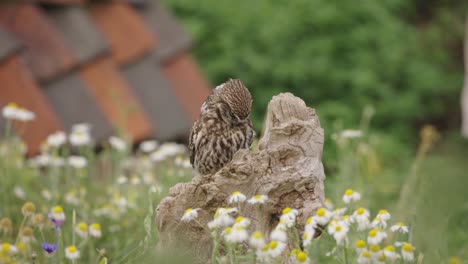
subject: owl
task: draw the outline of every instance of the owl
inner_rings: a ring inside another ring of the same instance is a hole
[[[255,132],[249,117],[251,111],[252,97],[249,91],[242,81],[238,79],[231,79],[225,83],[216,87],[203,103],[201,108],[201,112],[199,118],[194,124],[190,132],[189,143],[190,161],[194,169],[203,175],[215,173],[232,160],[234,154],[240,149],[245,149],[249,148],[255,136]]]

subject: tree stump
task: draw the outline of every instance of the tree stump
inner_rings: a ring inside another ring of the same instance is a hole
[[[217,207],[233,207],[238,205],[227,204],[228,197],[235,191],[240,191],[249,198],[257,194],[264,194],[268,196],[268,202],[262,206],[261,212],[257,211],[255,206],[245,203],[240,206],[240,215],[252,220],[250,231],[263,230],[266,237],[277,224],[283,209],[287,207],[298,209],[299,213],[297,220],[299,229],[303,230],[306,219],[315,213],[317,209],[324,206],[324,182],[325,178],[323,165],[321,160],[324,141],[324,133],[314,109],[307,107],[303,100],[289,93],[283,93],[273,97],[268,106],[264,135],[259,142],[258,151],[240,150],[234,156],[232,161],[215,174],[194,177],[191,182],[178,184],[171,188],[168,196],[162,200],[156,210],[156,224],[160,234],[160,247],[170,247],[178,243],[185,243],[197,253],[202,261],[206,261],[211,252],[212,244],[212,239],[206,228],[208,222],[212,220]],[[201,208],[197,222],[182,223],[180,219],[187,208]]]

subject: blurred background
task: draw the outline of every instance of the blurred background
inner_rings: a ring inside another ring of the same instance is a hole
[[[283,92],[290,92],[304,100],[307,105],[316,109],[326,136],[323,157],[327,178],[327,195],[336,202],[346,188],[352,187],[367,196],[367,206],[376,210],[386,207],[415,228],[412,238],[418,250],[425,252],[428,263],[445,263],[450,256],[466,260],[468,249],[468,202],[463,190],[468,183],[467,174],[468,141],[461,136],[462,109],[460,104],[464,82],[464,52],[465,21],[468,10],[468,0],[426,0],[336,1],[314,0],[276,1],[154,0],[103,1],[81,0],[39,0],[16,4],[3,4],[0,8],[0,107],[14,102],[34,112],[37,117],[20,131],[31,155],[39,153],[41,145],[48,135],[58,130],[69,131],[75,123],[91,123],[93,137],[98,143],[115,134],[121,135],[135,144],[149,138],[185,143],[191,125],[198,117],[200,106],[213,87],[231,78],[242,78],[254,97],[251,119],[260,135],[267,105],[273,95]],[[0,116],[0,126],[3,132],[6,123]]]

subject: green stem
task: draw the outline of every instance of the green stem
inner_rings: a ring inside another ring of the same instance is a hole
[[[26,216],[24,216],[22,222],[21,222],[19,230],[15,241],[15,246],[18,242],[19,238],[21,234],[21,232],[28,217]]]
[[[218,240],[217,231],[214,231],[214,245],[212,253],[212,264],[216,264],[216,258],[219,246]]]
[[[348,261],[348,256],[347,247],[343,247],[344,254],[345,264],[346,264],[350,263]]]

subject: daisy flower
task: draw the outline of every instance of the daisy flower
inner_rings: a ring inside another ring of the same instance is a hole
[[[372,261],[372,256],[370,252],[366,250],[364,250],[359,256],[357,260],[357,263],[360,264],[370,264]]]
[[[268,244],[269,250],[268,248],[268,253],[271,257],[275,258],[281,255],[285,248],[286,248],[286,244],[282,242],[273,240]]]
[[[49,135],[47,138],[47,144],[50,146],[55,147],[59,147],[65,143],[66,141],[66,134],[62,131],[58,131],[54,133]]]
[[[355,245],[356,249],[356,253],[359,254],[360,254],[368,249],[366,247],[366,242],[363,240],[358,240],[359,241],[356,241]]]
[[[11,219],[5,217],[0,220],[0,231],[4,233],[5,234],[9,234],[13,231],[13,227]]]
[[[305,229],[306,231],[313,230],[315,231],[315,229],[317,226],[317,224],[314,217],[312,216],[308,218],[307,219],[305,225]]]
[[[342,199],[345,204],[349,204],[349,203],[357,201],[361,199],[361,197],[360,193],[356,192],[351,189],[347,189],[344,194]]]
[[[268,200],[268,196],[266,195],[256,195],[254,196],[247,201],[250,204],[263,204]]]
[[[387,210],[383,209],[381,211],[380,209],[376,217],[377,218],[379,218],[383,220],[384,221],[388,221],[391,217],[390,213]]]
[[[246,200],[246,196],[240,192],[238,191],[234,191],[231,196],[228,197],[228,203],[240,203],[245,201]]]
[[[353,216],[352,216],[356,222],[358,226],[357,229],[358,231],[362,231],[368,228],[369,224],[369,218],[370,214],[368,210],[364,208],[358,208],[353,214]]]
[[[367,239],[368,243],[372,245],[377,244],[379,244],[384,239],[387,237],[387,234],[383,231],[380,229],[371,229],[368,234],[368,238]]]
[[[236,226],[240,226],[244,228],[247,228],[250,224],[251,223],[249,219],[241,216],[238,216],[235,220],[234,227]]]
[[[89,226],[89,234],[93,237],[94,237],[98,238],[102,236],[102,233],[100,224],[96,223],[94,223]]]
[[[232,225],[235,221],[233,217],[230,215],[237,213],[237,209],[235,208],[218,208],[214,216],[214,219],[208,223],[208,227],[211,229],[220,227],[224,227]]]
[[[234,227],[229,227],[225,229],[223,233],[224,237],[227,242],[240,243],[246,241],[248,238],[248,232],[241,226],[236,226]]]
[[[18,251],[17,247],[9,243],[5,242],[1,244],[0,245],[0,255],[13,255],[17,253]]]
[[[390,230],[393,232],[406,233],[410,232],[409,231],[408,225],[407,227],[403,222],[399,222],[394,225],[390,227]]]
[[[64,224],[65,220],[65,214],[62,207],[60,206],[54,206],[49,214],[49,217],[54,224],[56,226],[60,226]]]
[[[265,246],[265,241],[264,237],[262,233],[258,231],[255,232],[251,234],[253,235],[250,236],[249,243],[251,246],[257,249],[259,249]]]
[[[287,226],[288,228],[292,227],[295,223],[296,217],[298,214],[299,213],[298,210],[287,207],[282,212],[282,214],[280,218],[280,222],[281,222]]]
[[[69,246],[65,249],[65,254],[66,258],[71,259],[69,260],[74,260],[79,258],[80,256],[80,251],[73,245]]]
[[[34,203],[30,202],[26,202],[22,207],[21,211],[22,211],[23,216],[27,217],[32,216],[35,214],[36,208]]]
[[[302,251],[297,249],[293,249],[290,254],[290,257],[291,263],[298,264],[302,264],[302,263],[306,264],[310,263],[310,260],[305,252]]]
[[[88,226],[85,222],[81,222],[76,225],[75,230],[76,234],[83,239],[88,237]]]
[[[386,264],[387,259],[386,255],[382,252],[379,256],[375,258],[375,263],[378,264]]]
[[[334,209],[334,205],[332,201],[330,200],[332,199],[326,198],[325,201],[325,206],[328,210],[332,210]]]
[[[313,228],[308,230],[306,229],[305,231],[302,238],[303,238],[302,245],[303,243],[303,247],[306,247],[310,245],[313,238],[314,238],[315,234],[315,229]]]
[[[127,145],[125,141],[124,140],[120,138],[115,136],[111,136],[109,139],[109,143],[111,146],[111,147],[120,152],[122,152],[126,150],[127,149]]]
[[[284,225],[280,224],[278,224],[278,226],[272,231],[270,235],[270,239],[273,240],[282,242],[287,243],[288,239],[287,233],[286,232],[286,228]]]
[[[385,220],[379,217],[377,217],[370,223],[371,227],[376,228],[380,228],[385,229],[387,226],[387,224]]]
[[[340,220],[341,220],[347,210],[347,208],[336,208],[333,212],[333,219]]]
[[[23,228],[20,233],[20,238],[22,242],[28,243],[35,240],[32,227],[27,226]]]
[[[393,245],[389,245],[385,247],[383,252],[388,260],[391,262],[392,262],[399,258],[399,256],[396,252],[395,247]]]
[[[73,130],[69,137],[70,144],[74,146],[84,146],[89,144],[90,142],[91,144],[91,137],[89,133],[89,131],[83,130],[80,127],[80,130]]]
[[[401,254],[404,261],[409,262],[413,262],[414,260],[414,248],[410,243],[404,242],[401,249]]]
[[[139,146],[140,151],[142,151],[144,153],[150,153],[154,151],[158,147],[159,143],[155,140],[146,140],[148,141],[143,141]]]
[[[181,219],[182,222],[189,222],[197,218],[198,217],[198,213],[197,211],[201,209],[199,208],[194,209],[190,208],[187,208],[184,213]]]
[[[337,245],[341,245],[345,243],[346,243],[347,238],[347,234],[349,230],[349,228],[347,225],[340,221],[333,220],[330,224],[328,228],[329,233],[333,236],[337,244]]]
[[[87,160],[85,157],[79,156],[70,156],[68,159],[68,164],[72,167],[76,169],[81,169],[86,167],[87,165]]]
[[[320,208],[316,211],[316,215],[314,217],[315,222],[320,225],[325,226],[330,220],[333,214],[331,212],[324,208]]]

